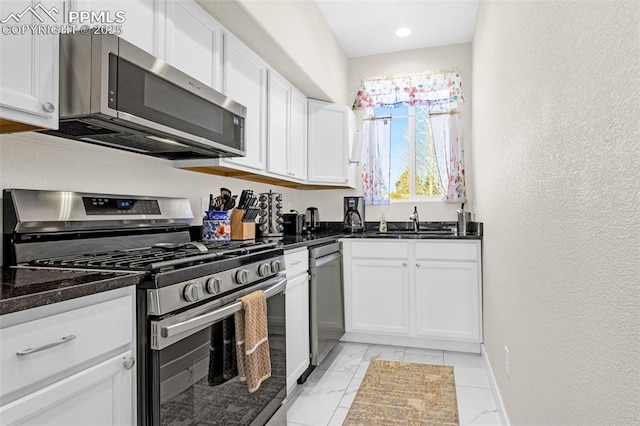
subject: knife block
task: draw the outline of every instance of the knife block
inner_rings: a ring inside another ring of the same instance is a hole
[[[231,240],[246,240],[255,239],[255,222],[241,222],[246,210],[234,209],[231,215],[231,235],[230,233]]]

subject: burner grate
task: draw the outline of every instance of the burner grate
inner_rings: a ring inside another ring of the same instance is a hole
[[[187,257],[190,253],[183,251],[169,251],[158,248],[146,248],[139,249],[94,253],[55,257],[51,258],[39,259],[28,262],[32,266],[40,266],[70,268],[109,269],[146,270],[148,266],[154,263],[179,259]]]
[[[99,269],[137,271],[153,271],[168,267],[172,268],[192,265],[196,262],[201,263],[217,261],[271,249],[278,243],[263,243],[231,242],[219,244],[207,244],[208,252],[204,253],[196,249],[188,247],[171,248],[151,247],[133,249],[60,256],[29,261],[29,266],[83,269]]]

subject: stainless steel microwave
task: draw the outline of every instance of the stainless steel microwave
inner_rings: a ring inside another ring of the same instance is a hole
[[[245,156],[244,131],[245,107],[161,60],[114,35],[78,34],[60,35],[60,116],[59,129],[44,131],[49,134],[85,142],[173,160],[182,159]]]

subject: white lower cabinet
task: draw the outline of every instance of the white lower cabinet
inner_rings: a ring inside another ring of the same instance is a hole
[[[34,425],[120,425],[133,424],[133,405],[135,398],[131,384],[134,379],[135,368],[128,369],[124,366],[132,357],[132,351],[130,350],[91,367],[4,406],[0,407],[0,420],[3,425],[15,424]]]
[[[297,384],[297,380],[309,366],[310,360],[309,325],[309,287],[308,264],[308,250],[306,249],[285,252],[286,271],[288,279],[286,297],[286,354],[287,387],[288,393],[290,396]]]
[[[355,331],[388,333],[409,335],[409,276],[406,262],[392,260],[388,261],[353,259],[351,263],[351,299],[356,302],[351,304],[351,328]]]
[[[453,338],[463,340],[475,341],[480,340],[479,305],[478,265],[474,263],[454,262],[436,262],[418,261],[415,274],[416,308],[416,335],[437,338]]]
[[[358,240],[344,239],[344,259],[346,334],[343,340],[367,343],[389,344],[479,353],[482,340],[482,314],[480,241],[464,240]]]
[[[128,287],[9,314],[2,317],[0,332],[0,402],[0,424],[130,425],[136,423],[135,362],[135,287]]]

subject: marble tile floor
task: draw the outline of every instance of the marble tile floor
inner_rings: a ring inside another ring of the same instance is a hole
[[[312,373],[304,384],[297,386],[293,394],[288,396],[285,406],[266,425],[271,426],[330,426],[342,424],[355,397],[356,393],[371,360],[375,359],[454,366],[460,425],[500,425],[500,417],[490,387],[489,377],[481,355],[425,349],[340,342],[323,362]]]

